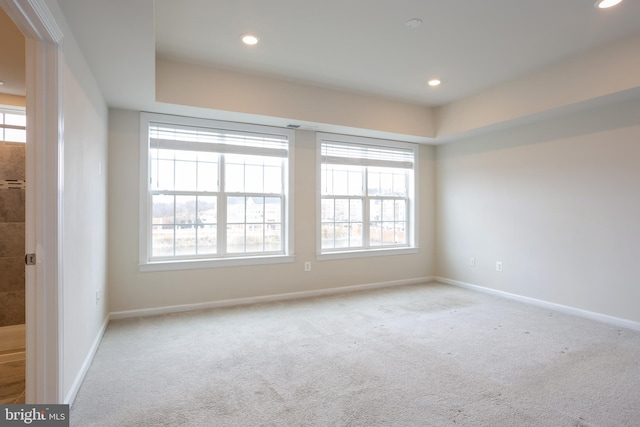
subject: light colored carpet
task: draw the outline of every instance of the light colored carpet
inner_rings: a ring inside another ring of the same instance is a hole
[[[434,283],[300,300],[115,321],[111,322],[70,413],[71,426],[518,426],[640,426],[640,333],[442,284]]]

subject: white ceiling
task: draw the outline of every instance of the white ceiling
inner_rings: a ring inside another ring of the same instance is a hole
[[[311,1],[289,0],[185,0],[155,0],[156,51],[159,56],[254,72],[349,90],[380,95],[431,106],[449,103],[505,81],[640,31],[640,1],[630,0],[612,9],[601,10],[594,7],[594,0],[333,0]],[[253,32],[261,37],[260,44],[251,48],[241,45],[240,34]],[[404,24],[411,18],[420,18],[424,24],[411,30]],[[428,88],[427,81],[433,77],[439,77],[444,83],[437,89]]]
[[[398,99],[430,106],[446,104],[584,52],[640,32],[640,1],[628,0],[609,10],[594,8],[593,0],[350,0],[303,1],[299,0],[154,0],[110,0],[59,0],[60,5],[110,105],[131,108],[145,108],[139,100],[154,96],[154,48],[158,55],[228,69],[264,74],[275,77]],[[253,48],[241,45],[240,34],[253,31],[261,37],[261,43]],[[444,82],[437,89],[427,88],[426,81],[436,75]],[[413,18],[423,19],[423,25],[415,29],[408,29],[404,22]]]
[[[109,105],[113,107],[214,117],[225,120],[239,119],[235,114],[155,102],[155,55],[226,69],[258,74],[431,106],[444,105],[611,43],[640,34],[640,0],[627,0],[608,11],[595,8],[592,0],[346,0],[303,1],[299,0],[111,0],[58,0],[59,5]],[[0,93],[24,95],[24,39],[0,10],[0,79],[8,83],[0,87]],[[261,43],[253,48],[241,45],[240,34],[255,31],[261,38]],[[415,29],[408,29],[404,22],[413,18],[423,19],[423,25]],[[442,86],[435,89],[427,87],[426,82],[433,77],[442,78]],[[571,79],[575,76],[560,75],[559,80]]]

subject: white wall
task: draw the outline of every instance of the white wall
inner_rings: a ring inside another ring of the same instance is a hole
[[[640,256],[640,97],[629,100],[445,145],[439,146],[436,153],[437,231],[437,276],[638,322],[640,294],[638,263]],[[504,271],[500,273],[495,270],[495,261],[503,261]],[[477,258],[477,268],[470,268],[471,257]]]
[[[188,304],[193,304],[240,298],[264,296],[427,277],[433,275],[434,243],[434,147],[420,146],[419,171],[420,250],[417,254],[344,260],[316,261],[315,218],[316,195],[315,168],[315,133],[308,131],[297,131],[295,143],[295,191],[293,200],[295,212],[295,262],[285,264],[141,273],[138,269],[139,112],[111,109],[109,124],[109,269],[110,311],[115,312]],[[312,271],[306,274],[302,268],[305,261],[312,261]]]
[[[433,109],[421,105],[343,91],[285,80],[167,60],[157,59],[156,64],[156,100],[165,103],[199,107],[211,110],[248,114],[258,117],[268,117],[271,123],[284,118],[284,125],[295,121],[318,126],[329,132],[337,132],[327,127],[346,129],[341,133],[370,132],[392,135],[388,137],[409,141],[426,142],[435,136]]]
[[[438,138],[444,138],[527,118],[565,109],[573,105],[589,102],[623,92],[637,90],[640,86],[640,61],[637,53],[640,49],[640,36],[636,35],[624,40],[595,49],[490,88],[463,99],[438,108],[436,114]]]
[[[65,402],[72,400],[84,374],[85,364],[107,318],[106,298],[96,305],[96,289],[106,294],[107,190],[107,136],[108,110],[98,87],[80,51],[57,6],[52,3],[52,10],[65,35],[62,46],[63,55],[61,63],[61,95],[64,116],[63,131],[64,148],[61,154],[63,161],[61,184],[62,192],[62,225],[61,244],[63,300],[61,306],[63,321],[62,342],[63,368],[62,389]]]

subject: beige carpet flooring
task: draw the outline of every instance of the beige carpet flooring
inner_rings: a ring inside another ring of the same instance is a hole
[[[109,326],[69,415],[73,426],[524,426],[640,426],[640,333],[452,286],[433,283],[299,300],[114,321]]]

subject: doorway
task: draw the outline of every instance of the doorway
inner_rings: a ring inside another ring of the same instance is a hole
[[[25,181],[28,185],[25,192],[25,243],[23,253],[33,253],[35,264],[27,267],[25,271],[26,338],[25,385],[25,404],[49,404],[64,403],[60,388],[62,369],[59,341],[61,326],[59,315],[60,294],[58,236],[60,227],[58,223],[60,202],[58,198],[60,137],[59,64],[59,44],[62,39],[62,33],[55,20],[46,0],[0,0],[0,6],[25,38],[25,73],[27,133]]]
[[[26,191],[25,187],[26,171],[25,58],[25,38],[6,13],[0,8],[0,39],[4,41],[0,47],[0,137],[0,315],[0,404],[14,404],[25,403],[25,353],[26,341],[25,320],[26,306],[25,302],[26,286],[24,258],[26,237],[25,228]]]

